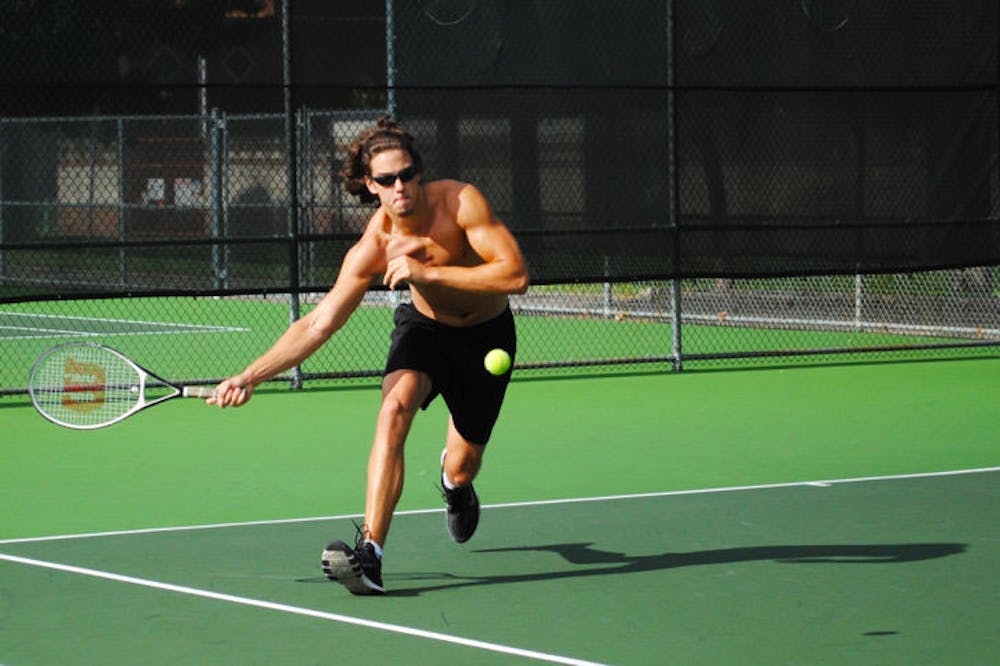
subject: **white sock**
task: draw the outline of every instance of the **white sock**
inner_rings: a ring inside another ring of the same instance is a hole
[[[446,490],[453,490],[459,487],[452,483],[448,477],[446,472],[442,471],[442,483]]]
[[[381,545],[371,540],[366,540],[366,544],[367,543],[371,544],[377,557],[381,560],[383,555],[383,550]]]

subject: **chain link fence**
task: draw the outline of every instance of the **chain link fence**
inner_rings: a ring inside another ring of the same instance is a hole
[[[517,369],[520,376],[565,374],[615,368],[641,370],[723,367],[858,360],[995,356],[1000,339],[999,296],[970,294],[962,283],[972,274],[985,269],[877,276],[785,278],[761,281],[724,281],[643,282],[596,285],[545,285],[512,299],[520,334]],[[1,394],[18,394],[24,391],[32,359],[53,344],[83,337],[100,340],[122,350],[173,379],[210,384],[238,370],[271,345],[296,312],[307,312],[321,294],[275,294],[220,297],[168,297],[85,300],[33,301],[0,305],[0,335],[5,351],[0,361]],[[348,325],[296,372],[278,377],[277,382],[377,383],[391,328],[392,310],[402,296],[381,291],[370,293]]]
[[[335,175],[347,144],[376,113],[304,111],[298,117],[300,213],[296,234],[290,235],[288,167],[280,116],[211,114],[201,117],[120,117],[2,120],[0,126],[8,160],[15,145],[32,147],[22,164],[25,189],[0,187],[0,230],[4,244],[0,259],[0,337],[7,351],[0,360],[0,388],[9,395],[24,391],[31,359],[50,345],[81,336],[101,338],[182,381],[211,383],[231,373],[266,349],[290,321],[308,310],[334,280],[344,251],[357,237],[371,211],[344,194]],[[1000,300],[996,266],[954,270],[872,275],[543,284],[512,300],[522,336],[518,364],[520,373],[565,373],[598,366],[669,368],[792,362],[796,358],[873,358],[912,353],[925,357],[990,353],[1000,341]],[[299,369],[278,381],[378,381],[394,307],[406,295],[376,290],[368,295],[357,317],[328,345]],[[500,171],[474,174],[502,217],[509,213]],[[572,144],[577,132],[554,123],[543,128],[550,145]],[[568,156],[553,148],[545,163],[555,171]],[[290,293],[293,269],[302,291]],[[125,292],[157,297],[115,298]]]
[[[849,3],[682,0],[638,3],[631,13],[612,3],[397,2],[351,5],[263,0],[199,3],[152,0],[123,13],[119,3],[101,0],[90,5],[15,6],[0,35],[0,129],[0,394],[23,393],[32,359],[50,345],[78,336],[101,338],[178,381],[211,383],[244,367],[325,292],[372,211],[345,194],[336,176],[346,146],[361,128],[385,112],[397,116],[418,138],[428,178],[454,177],[476,183],[522,243],[534,280],[528,294],[511,299],[521,333],[517,369],[524,374],[570,373],[593,368],[668,369],[852,359],[985,355],[1000,346],[1000,231],[1000,151],[996,4],[977,0],[958,10],[924,0],[888,8]],[[380,375],[394,307],[404,295],[374,289],[343,332],[281,382],[374,382]]]

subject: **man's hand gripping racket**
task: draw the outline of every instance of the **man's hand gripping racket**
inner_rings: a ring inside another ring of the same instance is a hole
[[[29,395],[36,410],[47,419],[61,426],[78,429],[93,429],[112,425],[146,408],[180,397],[205,399],[211,404],[216,404],[215,388],[203,386],[179,386],[165,380],[142,367],[121,353],[109,347],[91,342],[73,342],[53,347],[38,358],[32,369],[29,384]]]

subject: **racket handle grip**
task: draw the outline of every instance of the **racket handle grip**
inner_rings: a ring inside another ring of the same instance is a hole
[[[198,386],[184,386],[182,389],[182,396],[186,398],[208,398],[214,395],[214,387]]]

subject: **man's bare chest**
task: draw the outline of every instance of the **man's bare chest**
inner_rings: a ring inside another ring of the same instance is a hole
[[[453,223],[449,225],[435,225],[424,234],[412,234],[395,231],[391,233],[387,244],[388,258],[404,254],[421,263],[430,266],[472,266],[483,262],[471,248],[463,231]]]

